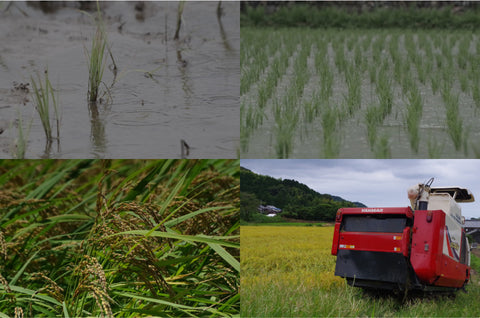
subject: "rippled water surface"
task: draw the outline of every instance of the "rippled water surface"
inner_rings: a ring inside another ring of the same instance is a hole
[[[217,2],[186,2],[184,10],[179,41],[174,39],[178,2],[101,2],[109,44],[118,69],[114,78],[112,59],[108,58],[103,80],[110,88],[111,101],[89,105],[87,100],[88,80],[87,54],[96,28],[91,15],[95,13],[95,6],[89,8],[76,2],[60,2],[52,7],[37,3],[14,2],[0,6],[0,120],[0,127],[4,130],[0,137],[0,157],[13,158],[19,135],[18,124],[21,113],[25,133],[29,130],[25,157],[79,158],[177,158],[181,156],[180,143],[184,139],[190,147],[188,158],[231,158],[237,156],[239,136],[239,79],[240,75],[239,54],[239,2],[222,2],[220,18],[217,14]],[[58,94],[61,108],[60,140],[47,145],[41,122],[33,104],[31,77],[48,69],[50,81]],[[23,90],[20,84],[31,84]]]

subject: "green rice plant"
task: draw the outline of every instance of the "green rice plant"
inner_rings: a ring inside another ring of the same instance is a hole
[[[2,162],[0,169],[0,193],[5,200],[0,203],[1,232],[6,242],[1,264],[0,311],[4,316],[12,316],[21,307],[27,317],[132,317],[145,316],[180,317],[231,317],[239,314],[239,253],[239,160],[57,160],[16,161]]]
[[[414,152],[418,154],[419,140],[420,137],[419,132],[419,128],[421,117],[422,117],[423,103],[420,93],[416,87],[409,92],[408,99],[407,111],[406,116],[406,126],[409,137],[411,147]]]
[[[362,51],[360,45],[357,45],[354,50],[354,62],[356,67],[362,72],[365,70],[365,59],[363,58]]]
[[[100,97],[100,86],[103,82],[102,81],[104,71],[106,64],[106,59],[105,50],[107,47],[107,38],[105,28],[103,23],[102,16],[98,1],[97,4],[97,18],[95,35],[93,37],[90,52],[86,51],[88,62],[89,77],[88,86],[88,101],[95,104]]]
[[[48,77],[48,70],[44,71],[45,77],[43,83],[38,73],[37,76],[37,82],[32,76],[31,79],[33,91],[33,97],[36,105],[35,108],[39,116],[46,136],[47,144],[51,143],[53,139],[52,133],[52,129],[50,120],[50,109],[52,106],[54,113],[56,125],[57,139],[58,141],[60,137],[59,127],[60,125],[60,120],[58,100],[58,96],[55,97],[54,90]]]
[[[345,96],[345,102],[348,109],[350,115],[353,115],[355,111],[361,107],[361,80],[360,73],[353,65],[349,65],[345,74],[345,78],[348,90],[348,92]]]
[[[480,109],[480,79],[478,75],[476,75],[472,80],[472,86],[471,84],[472,93],[472,97],[474,101],[476,108],[476,109]]]
[[[444,87],[442,94],[446,110],[446,120],[448,129],[448,133],[452,140],[457,151],[461,149],[462,143],[462,139],[464,135],[463,124],[461,117],[459,115],[459,96],[452,93],[449,87]]]
[[[366,123],[367,129],[367,139],[369,144],[372,150],[376,140],[377,134],[377,126],[383,121],[382,112],[379,108],[380,107],[373,106],[369,107],[368,106],[365,116]]]
[[[315,118],[317,114],[318,109],[317,106],[318,101],[317,101],[313,98],[309,100],[305,100],[303,103],[303,116],[306,122],[308,123],[312,123]]]
[[[13,152],[13,154],[14,158],[19,159],[24,159],[28,142],[28,136],[29,134],[32,121],[31,120],[25,131],[25,129],[23,119],[21,111],[17,109],[17,114],[18,122],[17,126],[18,130],[18,135],[13,146],[14,147]]]
[[[339,72],[343,72],[346,70],[347,64],[348,63],[346,58],[345,55],[344,49],[344,45],[338,41],[335,41],[331,43],[334,50],[335,56],[334,61],[335,59],[335,64]]]
[[[185,2],[184,0],[180,0],[179,3],[177,12],[176,29],[174,37],[175,41],[179,39],[179,33],[180,33],[182,17],[184,8]]]
[[[379,140],[375,150],[375,158],[380,159],[390,159],[391,157],[391,152],[389,142],[389,138],[386,136],[382,136]]]
[[[390,77],[385,67],[381,67],[383,68],[379,72],[378,77],[378,81],[376,84],[376,89],[380,103],[380,108],[383,119],[391,113],[393,105],[393,99],[392,82]]]
[[[443,150],[443,144],[438,143],[436,139],[429,138],[428,142],[427,143],[428,151],[428,155],[430,159],[435,159],[440,158]]]
[[[426,64],[423,63],[421,59],[417,62],[416,67],[419,81],[421,82],[419,83],[425,84],[427,79],[427,74],[428,76]]]
[[[431,86],[433,94],[436,94],[438,92],[440,85],[441,79],[435,74],[431,74],[430,81],[431,79]]]
[[[470,132],[471,128],[472,127],[468,126],[464,128],[463,132],[462,141],[463,139],[462,145],[464,152],[465,157],[468,157],[469,153],[468,144],[468,140],[470,140]]]
[[[376,70],[375,66],[370,65],[369,69],[368,67],[369,78],[371,83],[374,84],[376,83],[377,73],[377,68]]]
[[[337,128],[338,115],[336,110],[332,107],[328,107],[322,114],[323,141],[323,146],[324,154],[325,158],[337,158],[340,150],[340,141],[339,137],[336,132]]]
[[[349,51],[353,51],[354,47],[358,47],[354,45],[357,43],[357,37],[355,36],[350,36],[350,37],[346,39],[345,43],[348,50]]]
[[[328,64],[328,61],[324,61],[324,62],[320,68],[320,94],[323,101],[326,101],[332,96],[333,92],[333,84],[334,76]],[[317,70],[318,72],[318,67]]]
[[[289,157],[293,149],[292,142],[294,135],[295,130],[299,121],[299,112],[295,111],[295,103],[290,101],[294,98],[292,94],[287,94],[283,100],[283,105],[279,105],[277,101],[274,113],[275,115],[275,125],[274,132],[276,140],[276,144],[275,147],[278,160],[279,159],[284,159]]]
[[[460,87],[463,93],[468,93],[469,87],[469,83],[468,74],[465,72],[459,72],[458,77],[459,75]]]

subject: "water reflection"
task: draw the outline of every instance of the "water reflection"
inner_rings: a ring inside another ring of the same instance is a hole
[[[100,116],[96,102],[89,102],[88,105],[90,117],[91,128],[90,139],[92,143],[92,147],[96,153],[106,153],[106,140],[105,125],[103,121]]]

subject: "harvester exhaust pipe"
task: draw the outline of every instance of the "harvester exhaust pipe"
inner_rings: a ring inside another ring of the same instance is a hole
[[[430,187],[434,180],[432,176],[426,183],[422,184],[418,184],[409,188],[408,191],[408,197],[410,201],[413,210],[427,210],[430,190]]]

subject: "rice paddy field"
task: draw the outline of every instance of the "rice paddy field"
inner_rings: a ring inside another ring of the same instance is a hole
[[[220,2],[147,1],[98,1],[99,11],[96,1],[1,1],[0,7],[0,158],[45,158],[64,159],[105,158],[236,158],[239,146],[239,55],[240,49],[239,2]],[[50,98],[50,116],[39,115],[34,80],[39,88],[39,78],[47,90],[40,90],[38,95]],[[49,122],[53,136],[45,136],[44,127]],[[190,148],[182,153],[183,139]],[[46,71],[51,85],[44,85]],[[182,22],[176,39],[177,21]],[[55,111],[51,92],[55,97]]]
[[[241,28],[241,76],[240,91],[241,99],[240,123],[241,154],[243,158],[480,158],[480,35],[477,31],[438,29],[343,29],[275,28],[246,26]]]
[[[227,160],[0,160],[0,317],[225,317],[238,316],[240,308],[239,283],[239,161]]]
[[[459,292],[452,298],[438,296],[422,297],[410,297],[404,302],[388,294],[382,296],[366,294],[360,289],[348,286],[341,278],[334,276],[334,271],[336,258],[330,254],[334,227],[276,226],[241,226],[241,317],[363,317],[368,316],[379,317],[476,317],[480,311],[478,300],[480,296],[480,284],[478,276],[474,276],[467,288],[467,293]]]

